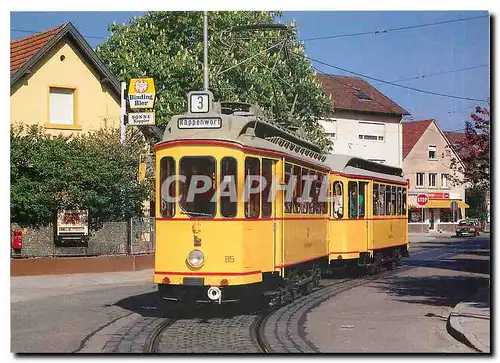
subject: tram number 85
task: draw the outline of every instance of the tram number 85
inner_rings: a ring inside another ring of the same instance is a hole
[[[225,263],[234,263],[234,256],[225,256]]]

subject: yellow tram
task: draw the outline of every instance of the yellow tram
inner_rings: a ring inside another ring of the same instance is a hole
[[[264,296],[274,304],[282,303],[317,286],[323,270],[350,263],[371,267],[398,260],[408,252],[406,213],[406,187],[401,170],[344,155],[322,155],[316,145],[264,117],[259,108],[243,103],[214,103],[210,103],[203,113],[194,112],[190,104],[188,113],[174,116],[168,124],[162,141],[156,145],[156,211],[155,234],[156,242],[154,279],[162,299],[183,302],[222,302],[252,300],[257,296]]]

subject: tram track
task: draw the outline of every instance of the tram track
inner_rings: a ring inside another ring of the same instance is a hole
[[[271,308],[251,310],[235,305],[227,306],[222,309],[218,306],[209,306],[191,311],[181,311],[169,317],[144,318],[133,325],[149,326],[141,337],[142,351],[146,353],[296,353],[313,353],[318,351],[314,344],[308,340],[305,328],[308,313],[325,301],[348,290],[382,279],[417,268],[419,259],[412,261],[412,265],[389,270],[384,270],[374,275],[329,279],[323,279],[320,286],[308,294],[300,297],[285,305]],[[435,251],[431,259],[442,259],[457,253],[444,248]],[[414,255],[424,257],[429,251],[418,251]],[[137,330],[137,327],[128,327],[129,331]],[[121,352],[122,348],[113,351]],[[138,338],[132,338],[136,343]]]

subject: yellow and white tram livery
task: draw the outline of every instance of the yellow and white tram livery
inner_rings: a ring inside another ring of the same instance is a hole
[[[166,128],[162,141],[155,146],[156,162],[155,281],[162,299],[181,302],[219,302],[254,300],[258,296],[265,296],[274,303],[282,303],[310,290],[319,284],[322,271],[346,262],[368,266],[398,260],[408,252],[406,213],[406,187],[401,170],[342,155],[323,155],[316,145],[264,117],[259,108],[243,103],[213,103],[209,92],[204,93],[209,104],[200,113],[191,101],[201,93],[189,94],[189,113],[172,117]]]

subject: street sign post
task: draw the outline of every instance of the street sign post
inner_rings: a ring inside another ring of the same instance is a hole
[[[418,194],[417,197],[417,204],[421,206],[421,219],[422,231],[422,235],[424,232],[424,209],[423,207],[427,204],[429,199],[427,195],[425,194]]]

